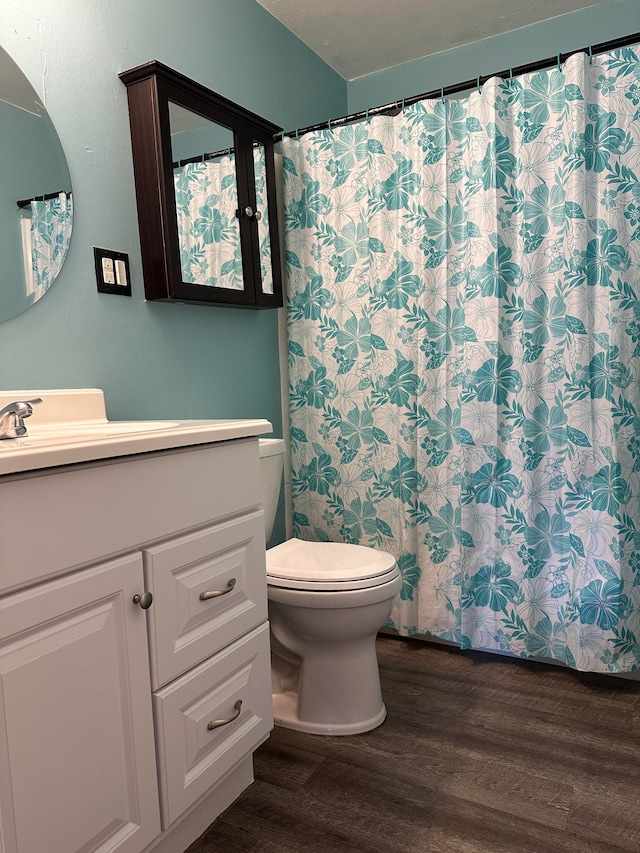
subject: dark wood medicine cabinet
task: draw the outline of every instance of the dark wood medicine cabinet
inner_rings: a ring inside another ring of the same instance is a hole
[[[119,74],[127,89],[145,291],[146,299],[265,308],[282,306],[282,279],[276,196],[274,136],[282,129],[155,60]],[[196,205],[185,220],[192,178],[212,185],[204,211]],[[227,259],[215,258],[211,264],[205,258],[222,236]],[[224,194],[226,207],[221,213],[215,206]],[[180,236],[179,219],[183,234],[191,234],[189,246]],[[177,208],[176,180],[180,188],[181,209]],[[256,171],[260,172],[256,189]]]

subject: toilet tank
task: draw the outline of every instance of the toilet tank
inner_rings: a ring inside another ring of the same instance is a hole
[[[285,443],[283,439],[261,439],[259,441],[262,490],[262,500],[265,517],[265,527],[266,543],[271,538],[280,491],[282,479],[284,461]]]

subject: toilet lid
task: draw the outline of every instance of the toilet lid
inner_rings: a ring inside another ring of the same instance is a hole
[[[267,581],[269,585],[290,588],[324,591],[343,589],[357,589],[377,586],[394,579],[398,573],[395,558],[389,553],[363,546],[341,543],[303,541],[293,538],[267,551]]]

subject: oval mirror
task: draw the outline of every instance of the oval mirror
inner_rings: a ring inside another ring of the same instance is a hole
[[[71,181],[65,157],[54,127],[39,97],[26,77],[7,53],[0,47],[0,160],[2,167],[0,182],[0,256],[2,263],[0,274],[0,322],[12,318],[28,308],[44,295],[54,282],[66,257],[71,236],[72,218]]]

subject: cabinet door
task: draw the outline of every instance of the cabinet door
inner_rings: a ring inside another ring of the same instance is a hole
[[[160,833],[145,614],[131,599],[143,590],[143,573],[140,555],[132,554],[0,600],[0,811],[5,853],[138,853]]]
[[[149,614],[152,689],[157,689],[229,644],[267,618],[267,601],[263,511],[256,512],[149,548],[144,550],[146,585],[155,598]]]

